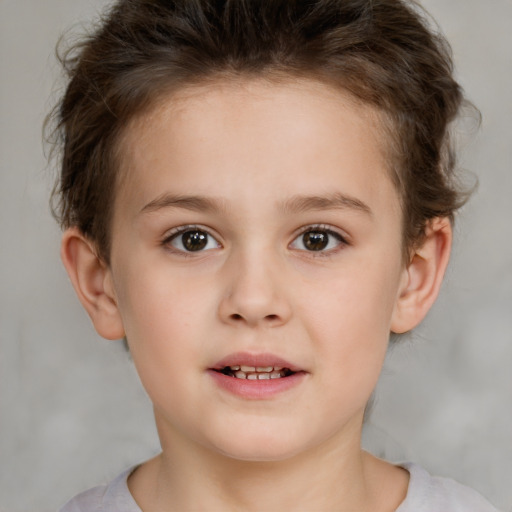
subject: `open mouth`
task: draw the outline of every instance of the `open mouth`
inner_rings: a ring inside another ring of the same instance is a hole
[[[214,381],[220,388],[243,400],[268,400],[273,399],[282,393],[300,386],[309,372],[301,367],[274,354],[266,353],[257,354],[245,352],[239,352],[227,355],[208,370]]]
[[[276,366],[260,367],[238,365],[234,366],[226,366],[216,371],[224,375],[238,379],[257,380],[265,380],[285,378],[296,373],[288,368]]]

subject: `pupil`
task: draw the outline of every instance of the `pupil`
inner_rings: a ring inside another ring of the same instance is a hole
[[[203,232],[199,231],[188,231],[182,235],[182,239],[183,245],[188,251],[198,251],[203,249],[207,244],[207,234]]]
[[[314,251],[318,251],[323,249],[327,246],[328,242],[328,234],[322,232],[316,231],[311,231],[304,234],[303,239],[304,244],[307,249]]]

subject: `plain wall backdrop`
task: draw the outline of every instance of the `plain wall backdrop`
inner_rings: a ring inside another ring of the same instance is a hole
[[[121,342],[108,342],[98,338],[76,299],[59,260],[60,233],[49,212],[48,201],[52,178],[42,150],[41,126],[62,85],[60,69],[53,55],[58,36],[72,27],[75,34],[108,3],[104,0],[0,0],[0,385],[0,512],[51,512],[78,491],[110,479],[127,466],[152,456],[159,448],[150,405]],[[458,76],[467,93],[483,114],[483,125],[475,137],[467,126],[461,164],[479,177],[480,188],[458,218],[452,261],[440,299],[423,326],[391,349],[365,433],[365,445],[377,454],[396,460],[412,460],[425,466],[429,471],[454,478],[477,489],[504,511],[512,511],[512,176],[512,0],[424,0],[423,5],[433,14],[452,44]]]

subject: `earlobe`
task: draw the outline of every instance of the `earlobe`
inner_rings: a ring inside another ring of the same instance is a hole
[[[449,218],[436,218],[431,221],[426,228],[424,241],[413,253],[410,263],[404,270],[403,283],[400,289],[392,319],[391,331],[398,334],[412,330],[422,321],[437,298],[448,263],[450,254],[452,238],[452,228]]]
[[[98,333],[103,337],[109,339],[121,339],[124,335],[124,330],[115,295],[110,269],[97,254],[95,247],[81,232],[78,228],[72,227],[65,231],[62,238],[61,251],[61,258],[77,295],[90,317]]]

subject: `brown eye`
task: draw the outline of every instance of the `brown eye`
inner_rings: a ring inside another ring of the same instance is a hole
[[[291,248],[310,252],[326,253],[339,247],[346,244],[345,239],[338,233],[332,230],[325,228],[316,228],[312,227],[298,236],[290,245]]]
[[[306,248],[311,251],[319,251],[323,250],[327,247],[329,240],[329,236],[327,233],[318,231],[310,231],[303,234],[303,243]]]
[[[182,240],[182,243],[186,250],[191,251],[199,251],[205,248],[207,244],[207,234],[203,232],[199,231],[188,231],[181,236]]]
[[[169,243],[173,248],[183,252],[197,252],[220,247],[215,239],[211,235],[205,231],[200,229],[186,229],[170,237],[166,243]]]

